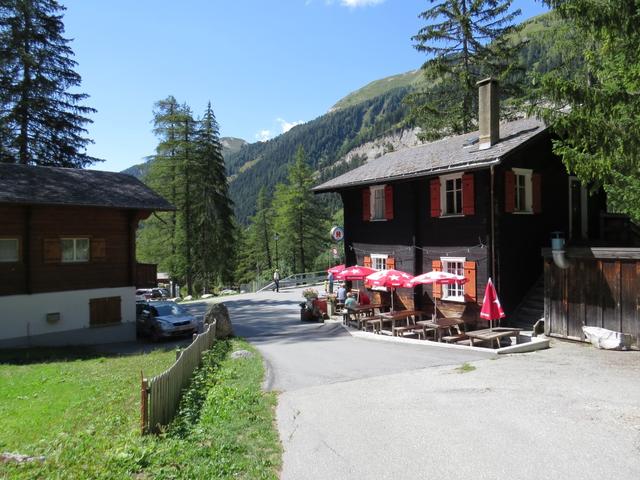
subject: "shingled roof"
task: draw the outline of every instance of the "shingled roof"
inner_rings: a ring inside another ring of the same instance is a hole
[[[382,156],[346,173],[313,188],[316,193],[336,191],[348,187],[386,182],[425,176],[447,172],[481,167],[499,163],[502,158],[546,130],[542,122],[535,119],[524,119],[500,125],[500,141],[487,150],[478,150],[478,132],[445,138],[434,142],[389,153]]]
[[[137,179],[129,175],[120,173],[90,170],[63,168],[30,166],[0,163],[0,204],[53,205],[104,207],[143,210],[161,210],[166,211],[175,209],[171,204]]]

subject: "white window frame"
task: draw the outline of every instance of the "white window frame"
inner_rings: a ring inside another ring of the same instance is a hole
[[[452,174],[440,176],[440,181],[441,211],[440,213],[442,218],[453,218],[460,217],[464,216],[463,212],[464,194],[462,182],[463,172],[462,172]],[[451,214],[447,213],[447,195],[446,184],[448,180],[455,180],[460,179],[461,202],[459,208],[460,213]]]
[[[374,186],[370,186],[370,215],[371,221],[386,221],[385,214],[386,205],[385,190],[385,185],[376,185]],[[382,216],[377,218],[376,213],[376,192],[382,192],[381,195],[380,200],[382,208],[381,209]]]
[[[10,258],[4,259],[0,259],[0,263],[15,263],[20,261],[20,239],[18,238],[0,238],[0,242],[13,242],[15,245],[15,256]]]
[[[91,255],[91,243],[89,237],[62,237],[61,240],[61,263],[88,263],[90,259]],[[67,241],[73,241],[73,259],[64,259],[64,251],[63,242]],[[86,240],[88,245],[86,258],[78,258],[78,249],[77,245],[78,241],[83,241]]]
[[[465,302],[464,289],[464,284],[460,284],[456,285],[442,285],[442,298],[443,300],[459,302]],[[462,271],[456,274],[464,275],[464,264],[467,258],[463,257],[441,257],[442,271],[445,272],[449,272],[449,263],[461,263],[460,269]],[[450,295],[450,290],[454,290],[453,294]]]
[[[533,214],[533,195],[532,180],[533,170],[530,169],[514,168],[512,170],[514,174],[514,213],[519,214]],[[518,181],[518,176],[524,177],[525,199],[526,204],[524,209],[518,207],[518,198],[519,200],[518,190],[519,186]]]
[[[387,268],[387,260],[389,256],[386,254],[370,254],[371,262],[371,267],[377,270],[386,270]],[[378,268],[376,265],[377,260],[382,262],[382,268]]]

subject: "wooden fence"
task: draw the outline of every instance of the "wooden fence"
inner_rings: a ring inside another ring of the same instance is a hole
[[[157,432],[163,427],[168,425],[175,416],[183,389],[188,385],[195,369],[200,365],[202,358],[202,353],[212,347],[215,341],[216,323],[205,324],[205,329],[203,333],[194,336],[194,340],[186,349],[177,351],[175,363],[163,373],[148,380],[142,376],[141,395],[141,425],[142,433]]]
[[[544,249],[543,254],[545,258],[545,328],[548,335],[584,341],[582,326],[595,326],[632,335],[636,346],[640,348],[640,248],[568,248],[567,253],[569,268],[565,270],[558,268],[551,258],[551,251]]]

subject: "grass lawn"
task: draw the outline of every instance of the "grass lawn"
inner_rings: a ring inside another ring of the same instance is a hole
[[[94,479],[153,478],[276,478],[280,467],[281,449],[274,421],[275,394],[264,394],[260,388],[264,373],[261,358],[257,355],[247,359],[229,360],[226,353],[241,348],[254,351],[246,342],[236,339],[219,343],[207,356],[181,406],[181,411],[176,420],[162,436],[139,436],[139,387],[140,369],[149,377],[166,369],[175,359],[174,351],[162,351],[141,355],[93,358],[88,354],[72,360],[54,360],[46,363],[33,360],[28,364],[0,364],[0,452],[12,452],[35,456],[43,455],[47,460],[28,464],[0,464],[0,478]]]

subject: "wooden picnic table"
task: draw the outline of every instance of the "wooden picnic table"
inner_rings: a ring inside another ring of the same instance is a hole
[[[509,337],[516,336],[516,345],[518,342],[518,335],[522,329],[518,328],[500,327],[496,327],[491,329],[486,329],[469,332],[465,332],[470,341],[470,345],[473,346],[475,340],[486,341],[490,342],[490,344],[493,348],[493,341],[497,341],[497,348],[500,348],[500,339],[504,337]]]
[[[402,310],[404,311],[399,311],[384,313],[380,315],[381,319],[381,323],[387,322],[391,322],[392,326],[391,331],[392,335],[396,336],[398,332],[396,325],[396,321],[397,322],[405,321],[408,326],[408,319],[413,316],[421,318],[424,312],[415,310]]]
[[[445,330],[450,332],[451,328],[459,326],[464,324],[464,320],[460,318],[456,317],[443,317],[439,318],[433,319],[417,322],[416,321],[417,325],[422,325],[425,329],[435,329],[436,333],[436,340],[441,341],[442,339],[442,334]]]

